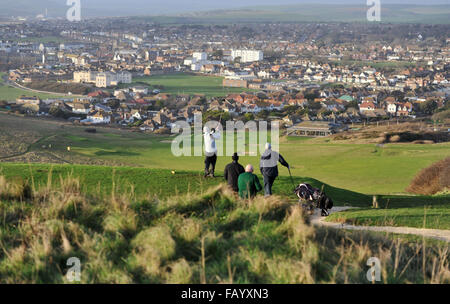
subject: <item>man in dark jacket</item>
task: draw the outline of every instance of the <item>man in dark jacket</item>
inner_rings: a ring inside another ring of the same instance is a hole
[[[239,195],[242,199],[250,199],[256,196],[257,192],[261,191],[262,187],[257,176],[253,173],[254,170],[252,165],[248,164],[245,169],[245,173],[240,174],[238,179]]]
[[[224,178],[227,180],[228,184],[233,190],[234,192],[238,192],[239,191],[238,184],[238,179],[239,175],[245,172],[244,167],[240,164],[238,163],[239,157],[237,153],[234,153],[232,157],[232,163],[228,164],[225,168],[224,174]]]
[[[265,152],[261,156],[260,165],[260,169],[264,179],[264,187],[265,195],[268,196],[272,195],[272,186],[275,180],[278,175],[278,169],[277,165],[279,161],[285,167],[289,168],[289,164],[285,160],[278,152],[272,151],[270,143],[267,143],[265,148],[266,148]]]

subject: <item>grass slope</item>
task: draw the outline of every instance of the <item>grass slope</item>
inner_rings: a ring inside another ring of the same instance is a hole
[[[204,179],[200,172],[184,171],[178,171],[173,175],[170,170],[123,167],[89,166],[80,165],[12,164],[0,164],[0,175],[4,176],[9,180],[25,180],[30,184],[39,189],[44,188],[50,179],[54,185],[60,185],[62,180],[68,177],[79,179],[83,193],[106,197],[111,194],[114,189],[122,193],[129,193],[132,197],[145,198],[149,196],[164,199],[175,195],[192,194],[202,194],[211,187],[224,182],[223,177]],[[450,196],[418,196],[396,195],[380,195],[378,199],[380,209],[369,209],[372,205],[372,196],[334,187],[312,178],[294,176],[295,180],[309,183],[318,188],[324,186],[324,190],[334,201],[336,206],[350,206],[367,208],[362,210],[352,210],[333,215],[329,219],[333,221],[345,221],[365,225],[381,225],[400,226],[423,227],[424,211],[426,207],[426,228],[450,229]],[[296,202],[296,197],[293,193],[293,187],[289,177],[280,176],[274,184],[274,193],[291,202]],[[259,176],[261,182],[263,177]]]
[[[267,199],[259,198],[250,202],[238,200],[222,186],[212,189],[201,195],[173,197],[166,200],[136,200],[119,191],[112,192],[110,197],[100,198],[86,194],[80,187],[80,181],[75,178],[64,178],[59,186],[49,184],[38,191],[33,191],[19,183],[11,183],[0,177],[0,213],[4,215],[0,234],[0,283],[66,283],[67,261],[68,257],[79,257],[81,264],[81,283],[366,283],[367,260],[374,256],[381,258],[382,283],[446,283],[450,281],[448,245],[429,247],[425,244],[412,244],[362,233],[346,233],[333,230],[315,229],[307,224],[300,208],[274,197]]]
[[[4,72],[0,72],[0,100],[13,101],[14,101],[19,97],[23,95],[28,96],[34,96],[38,97],[42,99],[47,99],[60,98],[64,96],[43,93],[39,93],[25,90],[12,87],[5,84],[3,78],[5,74]]]
[[[450,230],[450,221],[448,220],[450,217],[450,198],[442,197],[440,200],[436,199],[436,204],[428,207],[427,205],[415,207],[411,206],[400,208],[394,207],[382,209],[375,209],[349,210],[333,214],[326,221],[338,222],[342,222],[350,224],[366,226],[386,226],[409,227],[436,229],[443,229]]]

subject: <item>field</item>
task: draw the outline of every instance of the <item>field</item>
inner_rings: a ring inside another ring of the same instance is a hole
[[[54,95],[50,94],[33,92],[17,88],[12,87],[5,84],[4,79],[5,74],[4,72],[0,72],[0,100],[13,101],[14,101],[19,97],[23,95],[28,96],[36,96],[42,99],[48,99],[59,98],[62,96],[58,95]]]
[[[187,13],[178,17],[166,18],[158,16],[145,18],[152,21],[164,23],[214,23],[264,23],[279,22],[284,23],[319,22],[367,22],[367,11],[369,7],[365,1],[354,5],[334,4],[310,3],[290,5],[244,7],[240,9],[228,9],[215,10],[204,12]],[[398,4],[382,4],[381,9],[381,21],[389,23],[416,23],[439,24],[448,24],[449,21],[448,16],[450,9],[449,5],[419,5],[421,6]]]
[[[202,76],[179,73],[181,74],[160,75],[141,77],[137,77],[133,79],[133,84],[149,84],[152,86],[161,86],[165,87],[160,92],[174,94],[187,94],[191,95],[198,94],[203,94],[209,97],[225,96],[231,93],[240,93],[246,91],[252,91],[245,88],[227,88],[222,86],[223,77],[209,76]]]

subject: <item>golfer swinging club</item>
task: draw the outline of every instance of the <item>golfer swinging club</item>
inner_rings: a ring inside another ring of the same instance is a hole
[[[206,155],[205,162],[205,170],[204,177],[215,177],[214,173],[217,159],[217,153],[216,140],[220,139],[220,131],[217,131],[213,128],[210,130],[206,125],[203,130],[204,131],[205,155]],[[210,166],[212,168],[210,171]]]

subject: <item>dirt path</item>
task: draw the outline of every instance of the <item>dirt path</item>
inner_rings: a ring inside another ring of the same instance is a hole
[[[387,232],[401,234],[408,234],[427,237],[443,241],[450,242],[450,230],[429,229],[406,227],[380,226],[359,226],[347,224],[328,222],[325,221],[325,217],[320,217],[320,210],[315,210],[315,213],[311,217],[311,224],[338,229],[343,229],[364,231]],[[354,207],[333,207],[330,213],[340,212],[349,209]]]

